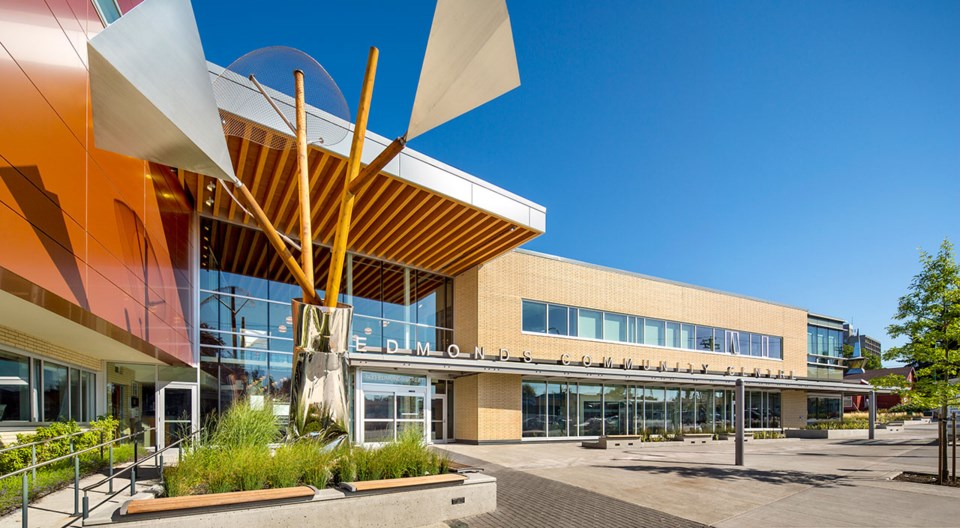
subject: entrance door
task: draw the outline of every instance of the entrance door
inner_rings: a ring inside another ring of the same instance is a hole
[[[196,384],[180,383],[169,383],[161,389],[159,396],[160,405],[158,410],[159,420],[158,430],[159,449],[167,446],[188,435],[197,429],[198,390]]]
[[[431,418],[430,437],[432,442],[437,443],[446,443],[447,439],[446,432],[447,400],[445,394],[433,396],[431,406]]]

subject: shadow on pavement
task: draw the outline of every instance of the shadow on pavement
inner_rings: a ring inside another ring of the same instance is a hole
[[[772,484],[792,484],[845,486],[838,475],[827,475],[795,471],[771,471],[732,467],[676,467],[644,466],[636,465],[634,466],[596,466],[606,468],[666,475],[674,475],[686,478],[707,478],[726,481],[749,480]]]

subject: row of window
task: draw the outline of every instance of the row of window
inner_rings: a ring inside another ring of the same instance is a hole
[[[625,434],[727,431],[734,427],[734,391],[713,388],[609,385],[522,380],[522,434],[523,438],[593,436]],[[747,391],[745,404],[746,424],[748,428],[779,428],[781,424],[780,392]]]
[[[45,422],[73,420],[86,423],[96,418],[95,412],[96,374],[58,364],[50,361],[27,357],[5,351],[0,351],[0,422]]]
[[[808,325],[808,337],[807,344],[809,356],[816,356],[807,358],[809,362],[818,363],[830,364],[828,358],[840,358],[842,355],[842,350],[844,342],[844,331]]]
[[[782,359],[783,347],[782,338],[778,337],[721,328],[683,323],[527,300],[522,300],[522,330],[527,332],[674,348],[680,349],[726,353],[776,359]]]

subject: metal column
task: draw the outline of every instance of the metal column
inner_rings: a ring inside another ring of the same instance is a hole
[[[869,433],[868,437],[871,441],[875,439],[876,413],[876,393],[873,389],[870,393],[869,406]]]
[[[740,466],[744,466],[744,439],[745,417],[745,386],[743,378],[736,379],[735,421],[735,465]]]

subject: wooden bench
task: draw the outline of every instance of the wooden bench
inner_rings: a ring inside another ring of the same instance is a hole
[[[701,443],[707,443],[712,442],[713,438],[713,433],[684,433],[682,436],[684,443],[694,444]]]
[[[128,501],[121,513],[125,515],[132,515],[150,513],[160,513],[199,508],[232,506],[254,502],[289,500],[309,500],[315,496],[316,491],[308,486],[222,493],[151,499],[141,499]]]
[[[348,491],[355,492],[394,489],[407,487],[428,485],[461,483],[468,479],[464,475],[452,473],[445,474],[389,479],[376,480],[352,482],[341,483],[340,487]]]

